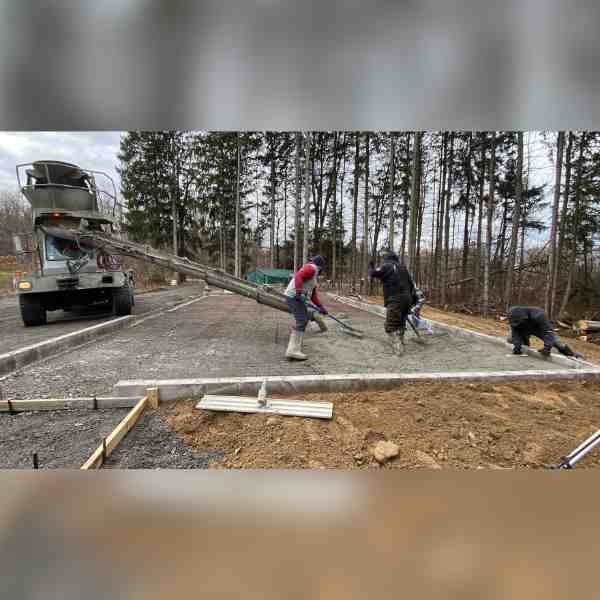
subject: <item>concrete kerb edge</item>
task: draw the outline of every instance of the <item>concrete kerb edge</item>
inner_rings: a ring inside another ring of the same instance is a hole
[[[131,316],[125,316],[66,334],[4,354],[0,356],[0,377],[13,371],[53,355],[61,351],[81,344],[102,335],[125,328],[135,318]]]
[[[59,354],[64,351],[73,350],[93,340],[108,334],[125,328],[129,326],[134,327],[168,312],[176,308],[180,308],[208,297],[204,293],[193,297],[180,304],[157,310],[138,317],[132,315],[121,317],[47,340],[0,355],[0,378],[28,365]]]
[[[474,337],[502,346],[508,350],[512,350],[512,345],[508,343],[502,338],[447,324],[430,319],[428,319],[433,325],[441,329],[466,337]],[[584,361],[572,359],[561,355],[553,354],[547,359],[542,358],[535,349],[524,347],[523,351],[530,356],[534,357],[539,360],[549,361],[553,363],[573,369],[581,370],[596,369],[600,368],[592,363]],[[352,299],[332,294],[327,294],[336,301],[379,316],[385,318],[385,308],[381,306]]]
[[[113,396],[137,396],[149,387],[158,387],[161,401],[170,401],[209,394],[256,396],[263,381],[267,381],[268,395],[282,394],[355,392],[359,391],[396,389],[408,383],[445,381],[454,382],[539,380],[543,381],[568,379],[577,380],[600,379],[600,369],[590,370],[569,370],[547,371],[445,372],[397,374],[399,373],[337,374],[297,376],[236,377],[207,379],[153,380],[124,380],[117,382],[113,389]]]

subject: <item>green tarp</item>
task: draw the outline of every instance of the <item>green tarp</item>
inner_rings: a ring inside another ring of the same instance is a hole
[[[246,276],[247,280],[260,284],[287,284],[293,275],[293,271],[289,271],[284,269],[278,269],[263,268],[250,272]]]

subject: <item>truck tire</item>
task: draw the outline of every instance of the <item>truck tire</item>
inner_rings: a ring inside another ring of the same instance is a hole
[[[45,325],[47,322],[47,312],[46,310],[38,298],[34,297],[21,296],[19,299],[21,314],[23,322],[26,327]]]
[[[115,316],[126,316],[131,314],[132,306],[132,294],[130,289],[127,285],[121,288],[117,288],[113,290],[113,308]]]

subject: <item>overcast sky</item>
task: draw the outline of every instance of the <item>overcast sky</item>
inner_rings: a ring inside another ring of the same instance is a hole
[[[41,159],[52,160],[59,160],[74,163],[83,168],[102,171],[113,177],[118,191],[119,185],[119,180],[116,170],[121,132],[0,132],[0,190],[17,190],[18,186],[16,178],[15,166],[20,163],[26,163]]]
[[[20,163],[26,163],[41,159],[60,160],[74,163],[84,168],[103,171],[113,177],[119,194],[120,181],[116,170],[120,139],[124,132],[112,131],[102,132],[0,132],[0,190],[18,190],[15,172],[15,166]],[[552,197],[553,166],[540,140],[540,134],[536,132],[526,133],[525,143],[530,142],[530,152],[526,152],[525,168],[527,168],[527,155],[531,154],[530,171],[530,185],[549,184],[546,190],[547,199]],[[429,227],[432,209],[430,203],[425,213],[424,235],[423,239],[426,244],[430,242]],[[350,235],[350,216],[346,210],[344,222]],[[547,232],[539,234],[531,234],[531,239],[546,238]],[[549,210],[546,210],[542,217],[549,219]],[[250,210],[250,215],[253,219],[256,211]],[[288,217],[288,226],[292,227],[292,220]]]

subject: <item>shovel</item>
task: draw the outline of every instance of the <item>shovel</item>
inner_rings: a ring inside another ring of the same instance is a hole
[[[334,316],[328,313],[326,316],[330,317],[332,319],[342,326],[342,330],[346,333],[355,337],[360,338],[364,338],[364,333],[361,331],[350,326]],[[319,308],[316,305],[309,301],[307,301],[307,305],[311,308],[319,312]]]
[[[417,340],[416,340],[419,344],[426,345],[425,341],[417,330],[417,328],[413,322],[412,321],[411,316],[414,317],[414,313],[411,311],[407,317],[406,321],[407,320],[410,326],[415,334],[417,338]]]

